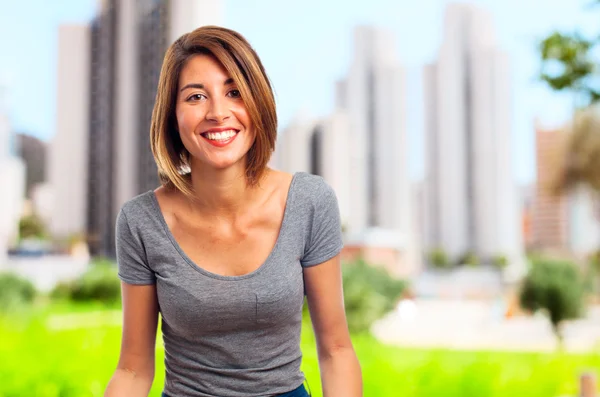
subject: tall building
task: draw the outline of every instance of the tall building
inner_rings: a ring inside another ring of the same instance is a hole
[[[537,177],[533,209],[532,226],[532,248],[537,250],[584,255],[588,254],[597,249],[600,238],[600,211],[592,193],[583,187],[576,189],[569,193],[556,193],[552,188],[564,166],[565,153],[569,136],[564,128],[548,129],[536,124],[536,163]]]
[[[350,187],[351,194],[349,230],[361,233],[364,229],[375,227],[393,230],[400,233],[410,234],[411,224],[410,187],[407,162],[407,147],[405,135],[405,91],[404,72],[394,55],[394,42],[391,33],[368,26],[359,26],[354,31],[354,53],[348,76],[342,81],[338,82],[336,95],[337,107],[348,115],[348,128],[347,139],[351,156],[349,169],[352,180]]]
[[[93,255],[111,256],[114,249],[114,222],[115,212],[113,200],[115,187],[118,176],[115,171],[115,137],[116,133],[115,118],[116,99],[115,95],[117,79],[116,72],[116,46],[117,8],[114,0],[105,1],[98,17],[91,23],[91,45],[89,50],[91,63],[89,82],[89,132],[87,145],[89,149],[88,161],[87,208],[87,226],[86,230],[90,251]]]
[[[47,162],[47,178],[52,190],[52,209],[49,228],[54,236],[62,238],[75,234],[85,233],[86,228],[86,217],[88,184],[88,123],[90,107],[90,91],[88,87],[90,64],[89,54],[90,30],[86,25],[64,25],[59,27],[58,35],[57,96],[56,107],[56,132],[49,144]]]
[[[351,216],[351,190],[352,176],[349,170],[350,160],[349,143],[347,138],[348,130],[348,117],[342,112],[338,111],[327,117],[317,120],[299,114],[282,133],[278,140],[276,154],[277,159],[275,167],[287,172],[306,172],[323,177],[332,187],[337,195],[341,218],[344,229],[347,229]]]
[[[17,134],[16,137],[17,155],[24,161],[26,168],[26,191],[27,197],[31,197],[32,191],[35,186],[46,181],[46,166],[47,144],[39,139],[30,135],[24,134]]]
[[[474,252],[485,260],[497,255],[506,255],[512,263],[522,263],[522,241],[517,191],[513,178],[511,154],[511,130],[509,57],[496,45],[491,14],[469,4],[452,4],[447,7],[445,15],[444,39],[436,62],[424,69],[425,107],[426,111],[427,203],[425,237],[425,249],[442,248],[454,259],[468,252]]]
[[[0,270],[6,263],[8,246],[14,241],[18,235],[18,224],[22,209],[25,193],[25,167],[23,161],[19,158],[13,155],[12,143],[13,141],[11,128],[4,103],[2,87],[0,85],[0,184],[3,188],[0,198]]]
[[[595,193],[584,187],[580,187],[569,195],[569,214],[568,212],[569,225],[568,234],[570,251],[574,254],[580,256],[586,256],[598,250],[598,243],[600,240],[600,204]]]
[[[203,25],[220,23],[221,4],[220,0],[103,0],[97,17],[91,24],[91,90],[89,143],[90,147],[89,164],[90,175],[88,184],[89,196],[87,224],[91,254],[110,256],[114,255],[114,224],[119,208],[128,200],[138,194],[156,188],[159,184],[156,166],[150,150],[149,129],[162,61],[168,45],[181,35]]]
[[[553,190],[553,186],[562,167],[561,163],[567,140],[567,134],[561,129],[544,129],[537,125],[535,133],[536,141],[536,168],[537,176],[532,215],[532,246],[537,249],[568,250],[568,197],[562,194],[558,195]]]

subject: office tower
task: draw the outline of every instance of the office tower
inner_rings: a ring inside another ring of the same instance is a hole
[[[7,251],[11,243],[15,242],[18,235],[18,226],[19,220],[22,210],[25,193],[25,167],[23,161],[19,158],[14,156],[12,146],[13,139],[10,125],[3,102],[4,101],[2,87],[0,87],[0,184],[3,188],[0,198],[0,270],[6,264],[7,256]]]
[[[276,153],[277,160],[275,167],[290,173],[299,172],[306,172],[323,177],[336,193],[338,200],[343,227],[346,229],[351,218],[351,192],[352,176],[349,169],[351,155],[349,151],[350,144],[347,139],[349,124],[348,118],[343,112],[339,111],[326,117],[316,120],[304,115],[297,115],[278,139]]]
[[[586,255],[597,249],[600,238],[600,213],[597,202],[594,201],[593,193],[584,187],[579,187],[570,192],[557,192],[554,188],[559,175],[563,172],[569,136],[564,128],[545,129],[537,123],[535,127],[536,131],[536,163],[537,177],[534,200],[532,222],[532,244],[535,249],[545,251]]]
[[[117,77],[116,73],[117,13],[116,1],[109,0],[104,2],[99,14],[91,25],[91,64],[89,86],[89,140],[87,202],[87,235],[90,253],[94,255],[111,256],[114,251],[114,220],[116,216],[116,210],[114,204],[114,192],[118,176],[115,172],[115,137],[116,133],[115,116],[115,109],[117,105],[116,91]]]
[[[27,197],[31,197],[32,189],[37,185],[46,182],[47,154],[47,144],[39,139],[33,136],[25,134],[16,134],[16,150],[19,157],[22,158],[26,166],[26,191]]]
[[[512,171],[511,146],[509,57],[495,44],[492,17],[486,12],[470,4],[452,4],[447,7],[445,15],[444,40],[440,48],[437,61],[424,69],[425,109],[426,114],[427,200],[425,243],[427,249],[442,248],[454,259],[472,251],[484,259],[503,254],[515,263],[520,261],[522,250],[522,240],[516,191]]]
[[[348,76],[337,84],[337,108],[344,111],[348,116],[348,131],[346,137],[351,155],[349,171],[352,179],[349,229],[358,232],[371,227],[376,227],[398,231],[403,234],[411,233],[410,187],[407,162],[407,147],[405,135],[405,91],[404,72],[395,58],[394,42],[390,33],[386,31],[367,26],[359,26],[354,33],[354,53]]]
[[[561,170],[561,159],[563,158],[567,140],[567,134],[561,129],[545,129],[536,125],[536,166],[537,176],[532,217],[532,245],[539,249],[547,249],[566,250],[568,246],[568,197],[563,194],[556,194],[553,190],[553,184],[556,183],[558,174]]]
[[[90,43],[90,30],[88,26],[72,25],[59,26],[58,35],[57,96],[56,107],[56,132],[49,144],[47,162],[47,177],[52,190],[52,208],[49,228],[54,237],[63,238],[75,234],[82,234],[86,230],[88,182],[88,131],[90,108],[90,90],[88,86],[90,67],[89,49]]]

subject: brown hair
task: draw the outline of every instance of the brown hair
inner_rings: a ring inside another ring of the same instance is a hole
[[[178,133],[175,109],[180,74],[188,59],[198,54],[209,54],[222,64],[236,84],[250,117],[256,136],[255,140],[247,155],[246,178],[249,184],[253,185],[257,183],[265,170],[274,148],[277,132],[277,119],[273,91],[263,66],[258,56],[246,39],[238,33],[229,29],[215,26],[203,26],[180,37],[166,51],[159,79],[155,105],[153,111],[150,130],[151,149],[156,162],[161,183],[165,186],[173,186],[182,192],[189,195],[193,193],[189,173],[189,153],[185,148]]]

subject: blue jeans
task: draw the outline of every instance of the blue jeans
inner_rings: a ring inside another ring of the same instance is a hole
[[[301,385],[301,386],[293,390],[292,391],[277,395],[277,397],[309,397],[309,395],[304,386],[305,385]],[[169,397],[168,395],[163,392],[161,397]]]

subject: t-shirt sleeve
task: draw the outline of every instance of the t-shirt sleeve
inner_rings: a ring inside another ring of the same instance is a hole
[[[313,266],[324,262],[339,254],[343,246],[341,222],[338,202],[334,190],[326,183],[323,181],[314,198],[314,210],[312,216],[312,220],[309,234],[307,238],[303,257],[301,259],[301,266],[306,267]]]
[[[117,218],[116,227],[116,250],[118,270],[118,275],[121,280],[129,284],[142,285],[156,284],[156,278],[154,273],[148,265],[145,252],[140,238],[132,233],[127,217],[122,208]]]

